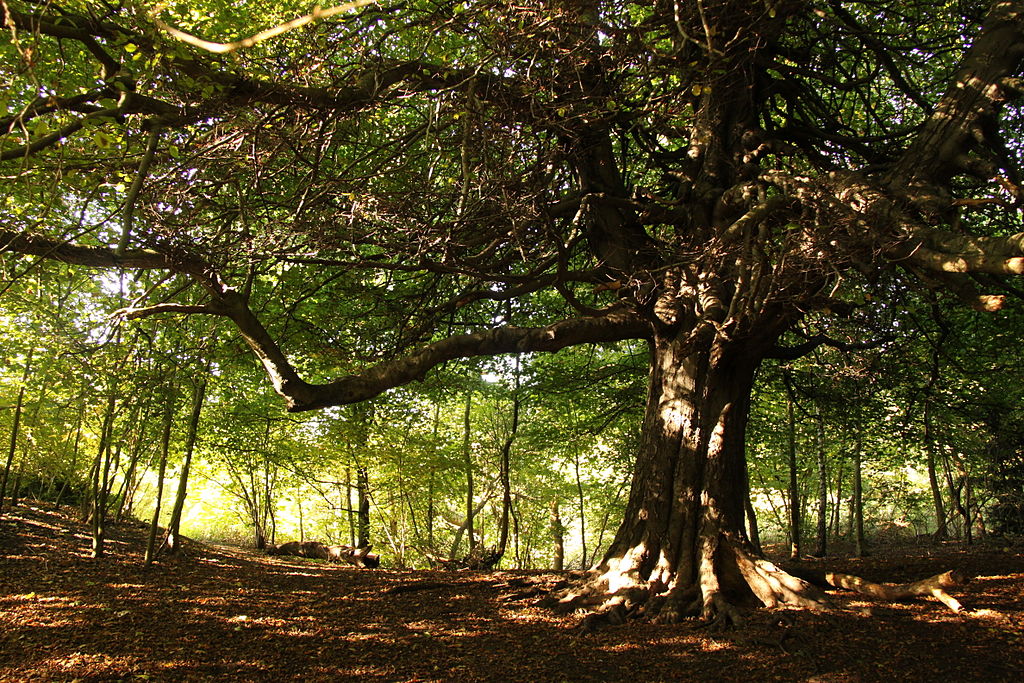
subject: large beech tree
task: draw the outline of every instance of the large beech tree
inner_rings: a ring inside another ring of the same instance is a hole
[[[626,516],[588,588],[664,619],[690,614],[729,619],[743,601],[821,605],[814,589],[758,557],[744,537],[745,433],[755,372],[767,357],[796,357],[829,340],[810,323],[832,315],[855,319],[910,282],[949,294],[978,309],[999,310],[1010,287],[1002,281],[1024,271],[1017,109],[1024,44],[1024,2],[777,0],[489,0],[362,3],[304,16],[308,6],[213,0],[153,11],[145,3],[9,0],[0,7],[4,28],[0,74],[8,95],[0,126],[5,199],[0,209],[0,249],[97,268],[139,270],[139,296],[123,318],[208,314],[233,322],[291,411],[302,411],[366,400],[461,357],[553,351],[584,344],[646,339],[651,357],[646,409]]]

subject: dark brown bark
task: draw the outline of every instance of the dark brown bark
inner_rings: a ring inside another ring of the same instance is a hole
[[[755,552],[746,537],[744,508],[746,472],[744,441],[753,377],[767,346],[760,342],[737,343],[715,339],[697,351],[677,338],[658,336],[652,344],[652,367],[643,434],[625,519],[603,560],[597,565],[594,585],[627,613],[639,609],[662,620],[673,620],[686,615],[700,615],[707,619],[739,620],[738,605],[786,603],[820,608],[826,601],[812,586],[772,566]]]
[[[356,477],[357,502],[358,506],[357,511],[357,547],[366,547],[370,545],[370,507],[369,484],[369,476],[367,467],[363,466],[357,468]]]

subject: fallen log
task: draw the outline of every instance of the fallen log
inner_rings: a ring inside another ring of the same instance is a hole
[[[379,555],[371,552],[372,546],[368,546],[361,548],[336,545],[327,547],[329,561],[344,562],[356,566],[368,568],[375,568],[379,567],[380,561]]]
[[[266,550],[267,555],[282,555],[303,557],[338,562],[344,562],[351,565],[368,568],[379,568],[380,558],[378,554],[370,552],[372,547],[368,546],[361,548],[340,545],[330,546],[314,541],[293,541],[282,544],[269,546]]]
[[[961,587],[970,582],[970,577],[960,571],[952,570],[913,582],[898,584],[876,583],[854,575],[801,568],[787,568],[788,572],[820,587],[844,589],[880,600],[894,602],[920,597],[934,597],[956,613],[963,610],[963,605],[946,591]]]
[[[946,592],[947,589],[960,587],[969,583],[969,577],[956,570],[950,570],[918,581],[901,584],[886,584],[870,582],[860,577],[839,573],[825,572],[825,579],[830,585],[852,591],[878,599],[889,601],[898,601],[920,596],[930,596],[936,598],[954,612],[960,612],[963,608],[962,604]]]

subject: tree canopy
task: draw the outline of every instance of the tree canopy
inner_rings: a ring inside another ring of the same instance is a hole
[[[817,598],[750,551],[742,524],[749,482],[744,448],[754,376],[765,358],[794,359],[824,347],[847,349],[884,343],[885,325],[912,290],[996,313],[1017,290],[1011,278],[1024,272],[1019,145],[1024,2],[754,1],[356,2],[324,11],[290,3],[206,2],[150,7],[143,3],[9,1],[4,5],[0,71],[7,93],[0,115],[0,157],[7,190],[0,214],[0,243],[15,271],[37,268],[41,259],[139,274],[126,281],[121,320],[206,315],[229,319],[292,412],[355,403],[418,380],[453,359],[554,351],[580,345],[645,339],[650,349],[648,400],[625,520],[600,566],[600,583],[610,594],[625,586],[663,595],[665,618],[691,612],[730,617],[737,592],[767,603],[812,604]]]

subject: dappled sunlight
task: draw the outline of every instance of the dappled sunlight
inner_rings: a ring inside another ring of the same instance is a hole
[[[641,584],[638,569],[641,558],[648,552],[645,543],[640,543],[618,557],[613,557],[606,561],[607,569],[599,578],[598,582],[606,582],[608,592],[614,594],[621,590],[635,587]]]
[[[1007,571],[977,580],[973,594],[964,595],[964,604],[992,610],[959,615],[924,601],[879,604],[853,595],[842,598],[842,611],[825,616],[793,610],[757,610],[742,629],[711,630],[695,620],[667,626],[636,622],[583,635],[578,629],[582,617],[530,606],[561,574],[371,571],[283,562],[239,551],[229,559],[215,551],[194,545],[190,557],[144,571],[133,557],[99,562],[70,559],[55,545],[36,559],[0,554],[0,649],[9,656],[0,663],[0,679],[21,680],[27,671],[42,679],[122,679],[347,680],[355,675],[373,680],[553,680],[572,674],[571,680],[625,680],[644,675],[653,680],[677,680],[682,670],[709,680],[804,680],[827,673],[834,681],[864,675],[864,670],[830,654],[838,637],[854,658],[872,658],[879,652],[909,668],[909,654],[889,644],[910,636],[935,661],[972,661],[978,651],[961,644],[964,627],[977,624],[1004,650],[1019,642],[1021,630],[1010,614],[992,608],[1021,599],[1018,574]],[[47,546],[41,539],[23,545]],[[54,533],[41,527],[31,533]]]
[[[114,672],[133,671],[139,667],[139,658],[122,656],[116,657],[98,653],[89,654],[80,652],[74,652],[69,654],[51,657],[42,659],[39,664],[40,670],[45,671],[52,675],[59,675],[80,676],[82,672],[88,671],[93,676],[118,675]]]

